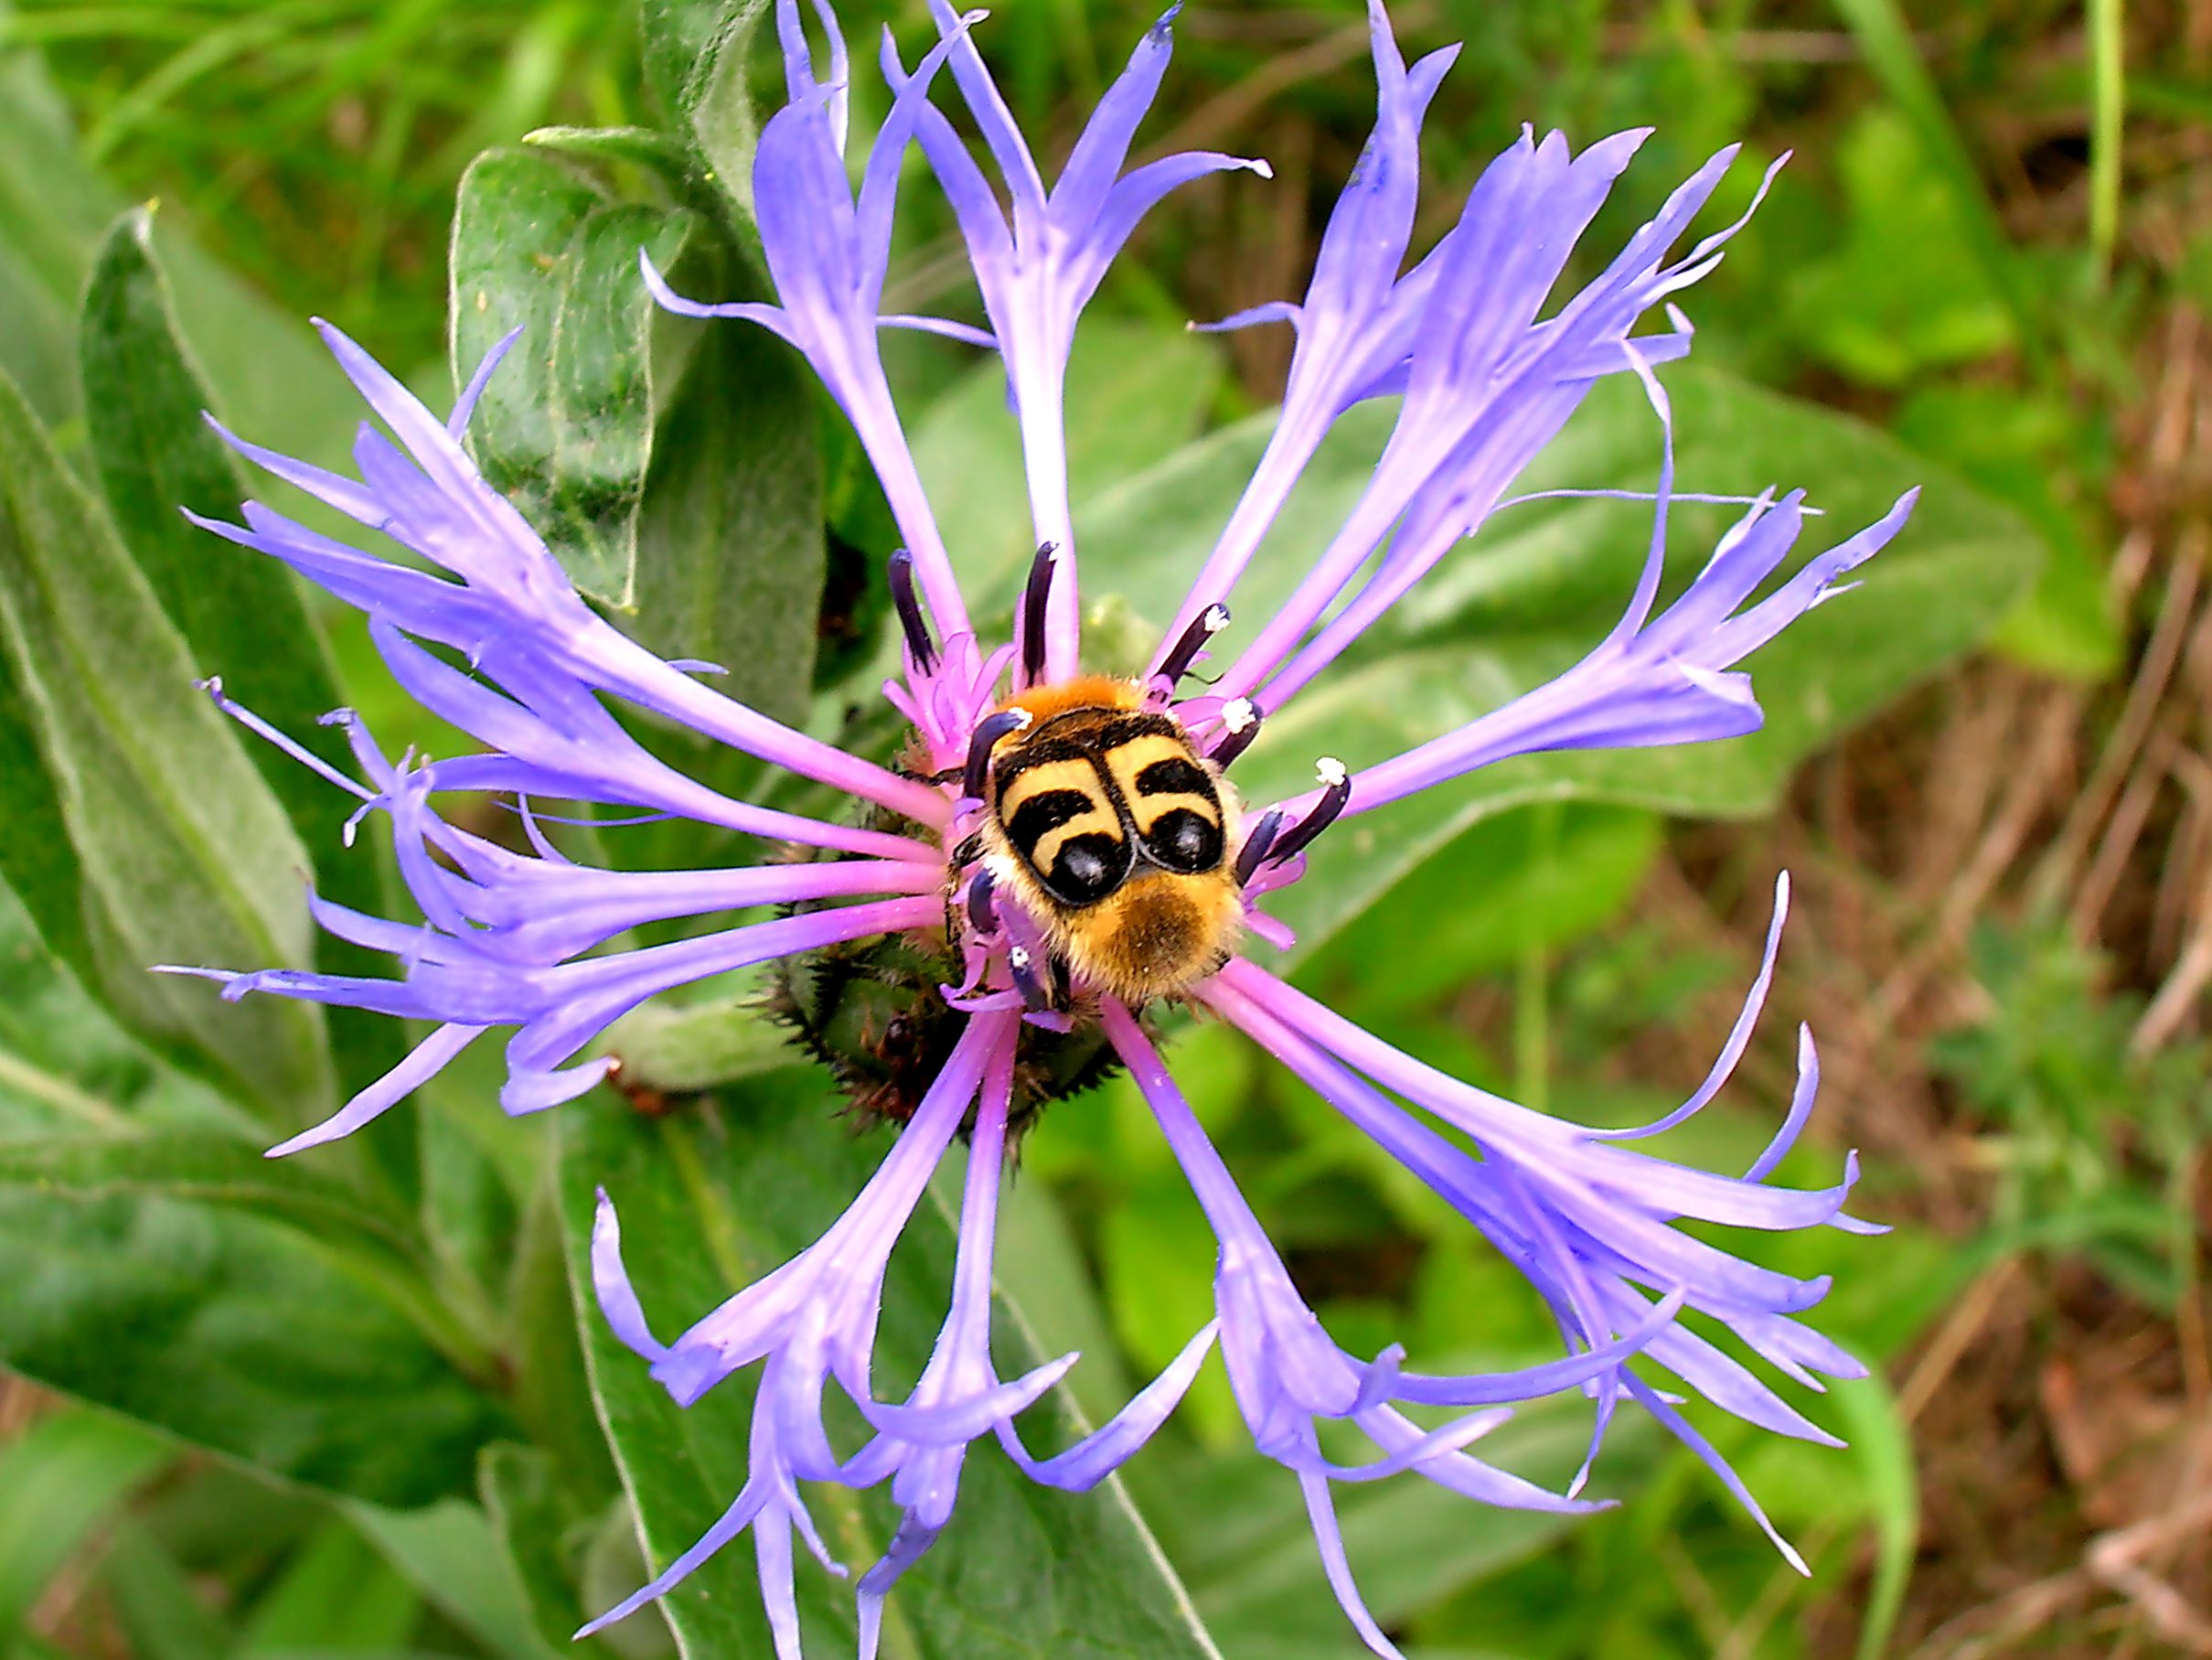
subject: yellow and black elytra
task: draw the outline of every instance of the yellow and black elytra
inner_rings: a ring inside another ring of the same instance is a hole
[[[1230,858],[1236,828],[1234,796],[1170,714],[1145,708],[1141,685],[1108,677],[1088,677],[1016,693],[1001,709],[1028,718],[994,744],[985,789],[987,865],[996,882],[1017,894],[1043,928],[1053,953],[1084,982],[1134,1004],[1173,994],[1216,969],[1234,946],[1244,917],[1240,889]]]

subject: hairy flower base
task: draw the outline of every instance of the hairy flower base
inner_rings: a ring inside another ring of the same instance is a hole
[[[1691,1399],[1780,1434],[1828,1441],[1741,1356],[1808,1388],[1862,1368],[1801,1321],[1828,1287],[1751,1265],[1684,1224],[1870,1231],[1842,1213],[1852,1178],[1808,1193],[1769,1180],[1811,1111],[1818,1057],[1801,1032],[1798,1085],[1774,1144],[1739,1178],[1670,1163],[1627,1144],[1702,1110],[1734,1072],[1770,986],[1788,892],[1780,886],[1764,963],[1713,1072],[1676,1112],[1639,1131],[1602,1131],[1526,1110],[1400,1053],[1266,970],[1253,952],[1291,943],[1266,902],[1327,856],[1333,826],[1508,757],[1549,750],[1696,743],[1750,733],[1763,718],[1740,661],[1826,597],[1899,530],[1911,503],[1791,569],[1802,498],[1758,495],[1678,598],[1657,609],[1673,484],[1672,412],[1654,369],[1692,345],[1672,297],[1713,268],[1741,220],[1674,252],[1733,157],[1715,155],[1573,293],[1554,292],[1643,134],[1619,134],[1581,150],[1527,133],[1487,167],[1436,246],[1414,261],[1421,120],[1452,55],[1404,63],[1379,5],[1371,5],[1377,123],[1329,222],[1305,296],[1223,324],[1291,323],[1297,335],[1278,427],[1145,673],[1106,700],[1170,761],[1218,781],[1276,715],[1485,519],[1599,378],[1633,375],[1652,407],[1662,447],[1645,564],[1616,627],[1555,680],[1400,755],[1321,762],[1313,790],[1245,807],[1162,780],[1220,831],[1209,892],[1227,908],[1213,951],[1184,953],[1175,991],[1260,1044],[1523,1271],[1558,1325],[1563,1357],[1512,1373],[1445,1377],[1343,1351],[1306,1303],[1119,985],[1063,959],[1068,923],[1008,865],[1021,840],[987,802],[1003,742],[1074,692],[1084,660],[1062,407],[1075,318],[1146,209],[1184,181],[1257,163],[1202,153],[1126,166],[1170,55],[1168,17],[1145,37],[1048,187],[957,15],[933,0],[941,38],[910,73],[885,47],[891,105],[854,182],[845,162],[849,59],[825,0],[826,74],[809,48],[796,0],[777,0],[788,102],[760,133],[752,187],[776,304],[700,305],[644,276],[669,310],[768,327],[803,354],[870,455],[903,544],[889,565],[903,649],[884,699],[914,729],[897,769],[768,719],[635,644],[583,603],[538,535],[479,475],[460,440],[505,342],[441,421],[342,334],[325,337],[390,434],[364,426],[348,477],[232,439],[247,458],[401,549],[397,558],[324,535],[257,502],[215,533],[274,558],[368,615],[373,642],[403,689],[483,748],[454,758],[391,757],[344,711],[358,777],[337,771],[221,697],[225,709],[388,819],[415,916],[390,920],[311,900],[325,929],[393,957],[392,979],[193,968],[234,998],[256,991],[379,1011],[432,1027],[404,1064],[278,1153],[359,1130],[492,1029],[507,1032],[504,1108],[528,1113],[582,1095],[607,1075],[607,1026],[657,994],[752,965],[778,963],[777,1010],[866,1110],[900,1127],[877,1176],[817,1243],[664,1344],[624,1269],[613,1199],[601,1202],[592,1268],[604,1317],[680,1406],[757,1366],[747,1483],[716,1526],[592,1630],[654,1598],[749,1530],[780,1656],[799,1655],[792,1539],[830,1562],[807,1512],[806,1484],[888,1485],[903,1519],[858,1587],[863,1658],[873,1654],[884,1593],[948,1525],[967,1451],[987,1433],[1036,1482],[1080,1491],[1106,1479],[1163,1424],[1217,1343],[1254,1444],[1300,1483],[1330,1584],[1371,1649],[1395,1653],[1360,1601],[1333,1515],[1335,1484],[1413,1473],[1484,1504],[1574,1513],[1609,1422],[1633,1403],[1692,1448],[1765,1526],[1749,1493],[1681,1409]],[[1074,1357],[1001,1380],[990,1354],[990,1257],[1008,1146],[1042,1106],[1120,1066],[1131,1074],[1218,1238],[1214,1312],[1173,1363],[1093,1435],[1044,1459],[1025,1448],[1016,1420]],[[1020,428],[1038,556],[1007,642],[980,641],[905,440],[876,345],[883,327],[926,327],[999,353]],[[1271,615],[1243,620],[1216,684],[1184,696],[1308,461],[1348,409],[1383,396],[1398,400],[1389,444],[1345,520]],[[886,1261],[940,1159],[962,1134],[972,1142],[949,1309],[924,1374],[903,1402],[877,1399],[871,1373]],[[881,314],[897,187],[918,145],[959,222],[990,328]],[[759,862],[685,872],[598,869],[564,855],[534,814],[544,800],[583,804],[607,824],[675,816],[749,837]],[[609,701],[670,721],[840,794],[846,810],[817,819],[730,798],[670,766],[636,740]],[[1569,1389],[1593,1403],[1589,1458],[1564,1492],[1550,1492],[1470,1452],[1518,1402]],[[528,851],[458,829],[439,808],[454,794],[511,806]],[[823,1408],[833,1385],[871,1426],[862,1445],[833,1446]],[[947,78],[990,157],[995,186],[933,98]],[[700,932],[640,946],[632,929],[694,920]],[[1365,1437],[1372,1458],[1335,1462],[1344,1434]]]
[[[940,915],[932,926],[905,933],[846,940],[778,960],[764,1012],[789,1030],[796,1044],[826,1066],[860,1117],[902,1124],[911,1120],[969,1023],[969,1015],[946,1000],[965,976],[957,931],[949,934]],[[1009,1137],[1018,1141],[1047,1105],[1093,1088],[1117,1071],[1117,1056],[1095,1025],[1023,1022],[1016,1033],[1009,1108]]]

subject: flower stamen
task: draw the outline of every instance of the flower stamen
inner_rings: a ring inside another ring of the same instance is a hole
[[[1351,780],[1344,764],[1333,757],[1323,757],[1317,765],[1317,777],[1325,790],[1309,812],[1277,841],[1267,856],[1268,862],[1281,865],[1298,855],[1337,819],[1351,798]]]
[[[1201,658],[1213,637],[1226,629],[1231,620],[1231,613],[1224,605],[1211,605],[1189,625],[1162,659],[1153,678],[1171,691]]]
[[[1059,545],[1047,541],[1039,546],[1025,585],[1019,625],[1021,666],[1024,684],[1034,685],[1045,680],[1048,659],[1048,604],[1059,559]]]
[[[1247,887],[1266,862],[1285,822],[1285,816],[1279,809],[1270,809],[1258,821],[1247,836],[1235,864],[1235,878],[1239,888]]]
[[[999,741],[1027,727],[1033,718],[1027,710],[1016,708],[999,712],[978,723],[971,736],[962,780],[963,798],[971,801],[980,801],[986,789],[991,755]]]
[[[1221,720],[1227,734],[1211,752],[1209,757],[1217,767],[1224,769],[1239,758],[1257,737],[1261,723],[1259,712],[1249,698],[1236,697],[1222,706]]]
[[[1052,1012],[1054,1001],[1036,969],[1033,959],[1026,948],[1017,945],[1010,948],[1008,957],[1009,970],[1021,997],[1024,1007],[1031,1014],[1042,1014]]]
[[[993,901],[995,880],[988,869],[977,873],[967,888],[967,911],[970,930],[980,938],[988,938],[997,933],[999,926]]]
[[[934,675],[941,659],[915,589],[913,555],[903,547],[892,553],[888,562],[888,573],[893,604],[914,669],[921,676]]]

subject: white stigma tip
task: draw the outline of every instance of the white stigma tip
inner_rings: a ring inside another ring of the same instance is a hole
[[[1317,778],[1323,786],[1332,788],[1344,785],[1348,777],[1348,770],[1342,762],[1335,757],[1324,756],[1318,761],[1316,766]]]
[[[1030,953],[1023,947],[1016,946],[1010,950],[1009,957],[1010,964],[1016,969],[1027,968],[1031,960]]]
[[[1240,697],[1230,701],[1222,707],[1221,715],[1225,729],[1232,734],[1241,734],[1251,727],[1259,718],[1250,699]]]
[[[1220,632],[1229,627],[1230,616],[1226,609],[1219,605],[1209,605],[1202,615],[1202,623],[1206,632],[1210,635]]]

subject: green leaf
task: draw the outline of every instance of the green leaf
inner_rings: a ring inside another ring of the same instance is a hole
[[[1862,112],[1836,146],[1836,161],[1848,203],[1847,233],[1836,252],[1797,266],[1784,285],[1784,311],[1811,353],[1865,384],[1895,388],[1923,373],[1984,359],[2013,344],[2015,325],[1997,288],[1978,267],[1957,258],[1965,236],[1961,206],[1902,117],[1886,108]]]
[[[0,370],[14,380],[40,417],[59,432],[80,412],[80,389],[72,324],[96,247],[127,201],[87,163],[64,102],[33,48],[0,46]],[[212,259],[181,238],[168,251],[187,334],[198,344],[223,403],[251,433],[282,432],[291,451],[325,463],[341,458],[359,402],[300,318],[286,316]]]
[[[1835,7],[1852,32],[1875,75],[1910,125],[1929,163],[1936,167],[1953,198],[1964,247],[2012,312],[2024,352],[2041,376],[2050,371],[2049,351],[2037,314],[2036,297],[2026,279],[2026,263],[2006,232],[1990,194],[1982,182],[1972,154],[1950,114],[1897,0],[1835,0]]]
[[[1174,1173],[1161,1173],[1119,1197],[1101,1220],[1099,1245],[1103,1287],[1122,1344],[1140,1376],[1149,1376],[1170,1363],[1193,1332],[1215,1315],[1215,1236]],[[1181,1408],[1186,1426],[1214,1448],[1234,1447],[1243,1438],[1242,1423],[1224,1370],[1209,1362]]]
[[[722,1512],[742,1485],[751,1378],[732,1379],[688,1409],[676,1408],[637,1358],[609,1334],[590,1291],[589,1243],[595,1186],[604,1183],[622,1211],[626,1258],[651,1317],[665,1330],[690,1322],[813,1241],[857,1192],[882,1154],[882,1141],[857,1141],[801,1091],[733,1091],[728,1108],[654,1122],[605,1107],[563,1119],[562,1189],[578,1312],[602,1419],[656,1566],[689,1547]],[[886,1620],[885,1655],[971,1660],[1143,1655],[1151,1660],[1214,1654],[1117,1485],[1074,1496],[1031,1485],[987,1443],[969,1455],[955,1520],[941,1543],[900,1582]],[[952,1265],[951,1228],[926,1205],[890,1268],[877,1359],[878,1392],[893,1398],[919,1374],[945,1310]],[[742,1543],[718,1555],[663,1601],[684,1654],[696,1659],[768,1652],[751,1549]],[[824,1488],[807,1494],[832,1549],[858,1569],[879,1555],[896,1516],[885,1495]],[[803,1621],[827,1644],[851,1642],[850,1588],[801,1564],[797,1580]],[[1035,1363],[1022,1326],[1001,1306],[997,1349],[1005,1376]],[[1053,1442],[1074,1428],[1056,1397],[1024,1423],[1038,1442]]]
[[[544,1641],[535,1625],[527,1597],[504,1554],[484,1511],[474,1504],[450,1497],[428,1507],[403,1512],[358,1504],[346,1506],[346,1515],[390,1565],[427,1600],[501,1660],[550,1660],[564,1651]]]
[[[705,177],[746,220],[750,218],[752,155],[759,127],[747,90],[748,64],[754,35],[768,8],[766,0],[642,0],[639,9],[641,57],[647,85],[671,126],[698,152]]]
[[[694,341],[689,359],[659,422],[641,520],[635,634],[664,658],[701,659],[726,669],[712,683],[732,698],[784,721],[799,721],[808,707],[825,567],[823,477],[816,392],[796,355],[764,329],[738,321],[696,323],[671,319],[669,329]],[[765,282],[748,259],[704,246],[671,275],[680,291],[732,299],[759,295]]]
[[[518,325],[526,333],[485,391],[470,436],[487,479],[513,498],[584,592],[627,614],[625,627],[663,657],[703,660],[728,669],[719,687],[748,705],[790,719],[805,711],[824,569],[821,469],[814,395],[787,348],[752,326],[662,321],[636,270],[641,247],[683,287],[718,296],[759,292],[762,279],[693,213],[618,201],[590,174],[539,149],[508,149],[480,156],[464,179],[453,241],[453,358],[457,380],[472,373],[482,353]]]
[[[137,1487],[176,1456],[173,1445],[133,1424],[80,1408],[45,1414],[0,1448],[0,1652],[11,1648],[39,1595],[96,1526],[112,1518]]]
[[[548,1157],[528,1197],[520,1228],[508,1240],[512,1260],[504,1286],[504,1305],[517,1378],[514,1393],[515,1416],[529,1431],[535,1453],[548,1460],[564,1495],[610,1501],[619,1488],[615,1469],[597,1426],[585,1360],[577,1344],[569,1276],[567,1235],[549,1145],[542,1146]]]
[[[1800,540],[1807,556],[1876,519],[1907,487],[1926,487],[1913,521],[1865,573],[1862,587],[1800,621],[1749,663],[1768,722],[1761,733],[1724,744],[1521,757],[1363,818],[1318,852],[1316,874],[1270,902],[1309,948],[1484,816],[1536,799],[1605,801],[1697,816],[1747,816],[1770,810],[1798,762],[1982,641],[2036,575],[2041,540],[2026,520],[1856,420],[1687,366],[1666,373],[1676,422],[1680,488],[1732,492],[1806,481],[1825,511]],[[1649,538],[1649,509],[1630,502],[1542,501],[1502,510],[1474,542],[1451,555],[1341,662],[1273,720],[1234,775],[1246,801],[1260,805],[1310,787],[1315,757],[1334,755],[1357,769],[1462,724],[1566,669],[1604,637],[1631,594]],[[1216,433],[1092,504],[1077,530],[1094,598],[1109,588],[1146,617],[1169,617],[1266,444],[1271,414]],[[1362,487],[1394,412],[1368,404],[1348,417],[1311,466],[1233,600],[1240,618],[1265,619],[1282,602]],[[1651,488],[1659,448],[1651,416],[1632,381],[1608,380],[1515,487]],[[1740,509],[1679,506],[1672,519],[1667,592],[1679,592]]]
[[[638,168],[662,180],[671,189],[681,193],[694,182],[687,151],[668,135],[649,128],[550,126],[535,129],[523,136],[522,144],[594,166],[616,166]]]
[[[766,1018],[759,991],[689,1003],[658,998],[625,1016],[610,1029],[601,1046],[619,1059],[625,1089],[641,1087],[670,1094],[696,1091],[791,1066],[798,1058],[789,1044],[789,1032]]]
[[[102,1569],[102,1580],[134,1660],[223,1660],[234,1651],[233,1636],[203,1601],[192,1577],[152,1529],[127,1516],[113,1527]]]
[[[420,1617],[421,1601],[405,1579],[378,1555],[362,1535],[335,1515],[291,1558],[272,1590],[260,1598],[239,1648],[240,1655],[272,1655],[307,1651],[327,1653],[392,1651],[402,1648]]]
[[[1341,934],[1320,948],[1301,969],[1301,984],[1357,991],[1364,1009],[1407,1007],[1434,1000],[1477,975],[1511,967],[1528,949],[1558,950],[1608,924],[1633,901],[1660,850],[1662,826],[1653,814],[1629,809],[1592,806],[1568,809],[1558,824],[1556,847],[1537,846],[1525,822],[1532,813],[1556,809],[1537,807],[1481,820],[1393,888],[1361,918],[1356,933]],[[1476,906],[1464,902],[1469,871],[1482,873],[1483,902]],[[1366,972],[1378,960],[1393,965],[1386,981]]]
[[[2080,511],[2078,471],[2087,444],[2081,417],[2067,397],[1989,385],[1940,383],[1918,389],[1900,404],[1890,423],[1898,439],[1950,466],[2034,522],[2050,552],[2036,583],[2006,618],[1993,643],[2032,667],[2077,679],[2101,679],[2115,673],[2121,661],[2122,630],[2106,582],[2109,553],[2101,545],[2106,527]]]
[[[404,1218],[364,1198],[358,1188],[315,1173],[301,1161],[271,1162],[257,1146],[197,1128],[132,1136],[48,1137],[0,1140],[0,1186],[83,1201],[117,1197],[157,1196],[200,1201],[279,1220],[311,1231],[320,1238],[408,1261],[416,1255]]]
[[[202,418],[213,402],[176,321],[168,282],[153,243],[154,213],[142,207],[122,216],[100,247],[84,300],[80,359],[93,458],[113,521],[160,604],[203,669],[222,674],[233,696],[336,763],[345,756],[342,741],[318,740],[315,720],[342,701],[321,635],[286,567],[272,558],[243,556],[187,522],[179,509],[230,517],[249,491],[230,452]],[[263,772],[298,823],[328,830],[331,846],[352,802],[282,755],[271,750]]]
[[[53,84],[36,49],[0,46],[0,370],[13,380],[42,419],[57,425],[79,412],[79,386],[69,355],[70,318],[83,273],[85,253],[112,213],[112,194],[87,166],[77,145],[67,104]]]
[[[132,1193],[95,1198],[0,1190],[0,1258],[11,1263],[9,1296],[0,1300],[0,1363],[34,1379],[290,1480],[391,1505],[417,1505],[471,1489],[476,1447],[502,1432],[501,1412],[392,1303],[406,1294],[396,1276],[370,1272],[371,1259],[316,1244],[296,1228],[231,1210]]]
[[[524,1590],[536,1632],[548,1648],[567,1653],[572,1635],[587,1619],[562,1545],[572,1526],[557,1488],[551,1461],[537,1449],[515,1443],[500,1443],[486,1448],[479,1463],[479,1494],[509,1575]],[[583,1654],[604,1651],[604,1642],[595,1639]]]
[[[654,308],[636,269],[641,246],[666,270],[691,230],[690,215],[614,202],[586,173],[541,150],[506,147],[476,157],[460,183],[451,249],[452,355],[456,384],[465,383],[486,351],[517,327],[524,335],[486,389],[469,429],[469,444],[488,482],[509,496],[559,557],[580,590],[624,610],[636,605],[638,514],[652,438],[653,399],[649,348]]]
[[[52,953],[83,971],[91,968],[92,942],[81,898],[86,881],[85,867],[68,837],[62,797],[48,772],[39,742],[40,712],[19,684],[5,650],[0,650],[0,774],[9,780],[6,817],[0,823],[0,877],[15,891]]]
[[[13,725],[5,750],[40,757],[22,803],[0,819],[0,874],[17,891],[50,944],[124,1023],[239,1090],[276,1123],[309,1122],[328,1111],[333,1087],[319,1010],[277,998],[225,1007],[204,986],[146,972],[154,963],[176,962],[251,967],[309,961],[312,944],[300,885],[307,856],[228,722],[194,689],[190,657],[99,509],[62,464],[12,385],[0,380],[0,659],[9,689],[0,706]],[[74,851],[63,861],[51,844],[59,838]]]
[[[1134,1387],[1112,1335],[1111,1320],[1071,1221],[1056,1194],[1056,1183],[1041,1173],[1034,1178],[1014,1182],[1000,1199],[995,1277],[1008,1301],[1023,1309],[1034,1327],[1041,1353],[1080,1352],[1085,1359],[1063,1382],[1084,1417],[1103,1423],[1127,1400]]]
[[[15,894],[0,885],[0,1138],[27,1138],[96,1130],[114,1135],[137,1127],[184,1125],[235,1135],[255,1128],[251,1117],[176,1069],[156,1063],[86,994],[63,965],[41,946],[37,931]]]
[[[230,450],[201,418],[214,402],[176,322],[149,209],[123,215],[99,249],[83,306],[80,362],[92,455],[111,513],[130,552],[201,672],[221,675],[230,695],[337,768],[353,767],[343,735],[317,719],[343,701],[326,647],[293,574],[281,562],[229,546],[185,520],[179,509],[230,519],[248,490]],[[356,801],[274,746],[253,739],[248,752],[314,857],[317,891],[339,904],[375,914],[381,909],[382,885],[374,858],[347,848],[342,828]],[[404,1055],[403,1033],[384,1017],[340,1010],[329,1014],[343,1079],[349,1094],[380,1076]],[[385,973],[389,960],[324,935],[315,942],[318,964],[328,972]]]

